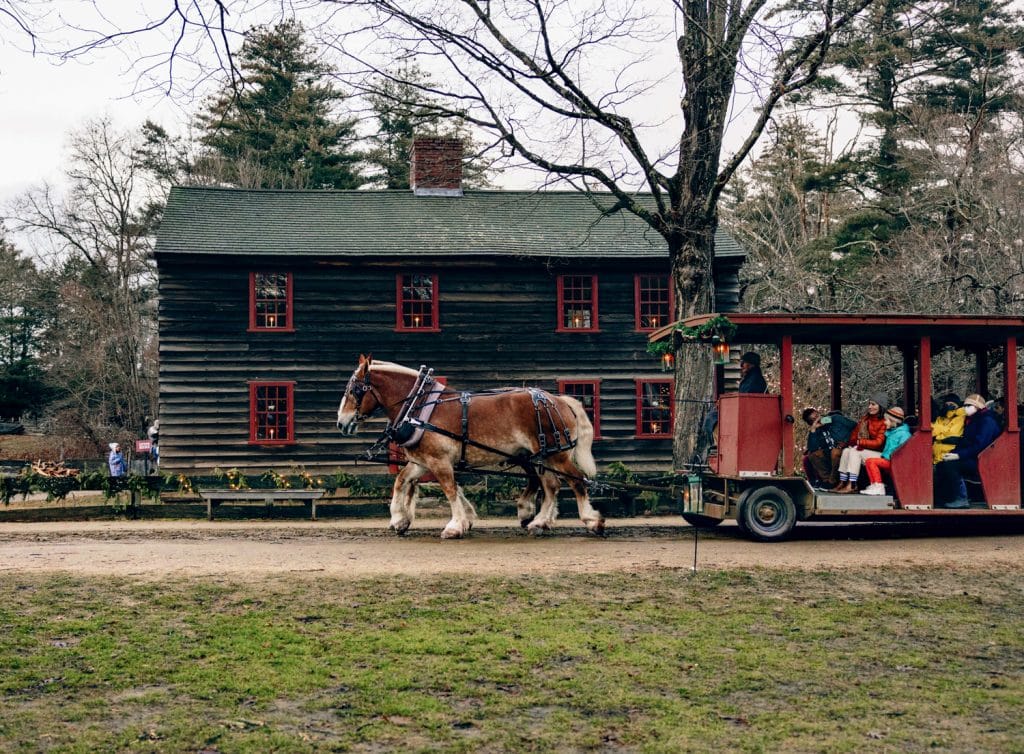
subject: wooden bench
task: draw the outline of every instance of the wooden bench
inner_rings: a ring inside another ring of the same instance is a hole
[[[249,489],[242,490],[234,489],[205,489],[197,493],[206,501],[208,520],[213,520],[213,506],[222,502],[247,501],[261,501],[268,507],[275,503],[297,501],[311,504],[311,520],[316,520],[316,509],[317,501],[325,494],[325,490],[260,489],[255,490]]]

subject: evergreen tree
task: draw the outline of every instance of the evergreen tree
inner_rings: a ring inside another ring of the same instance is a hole
[[[855,262],[893,253],[900,237],[912,226],[930,222],[947,228],[950,243],[966,229],[977,212],[976,204],[983,140],[997,137],[1000,116],[1021,102],[1015,91],[1014,71],[1024,39],[1020,15],[1007,0],[878,0],[849,27],[832,50],[830,75],[819,81],[818,96],[824,91],[834,104],[854,107],[871,131],[870,143],[848,161],[847,183],[863,192],[861,207],[836,228],[831,244]]]
[[[25,411],[39,409],[46,394],[44,378],[38,363],[37,338],[44,324],[44,316],[39,295],[39,274],[34,262],[5,240],[0,227],[0,419],[19,419]]]
[[[368,137],[371,147],[365,157],[374,174],[369,181],[376,187],[391,189],[406,189],[410,187],[411,146],[414,135],[426,134],[461,138],[470,151],[477,152],[469,130],[461,119],[442,116],[439,111],[439,103],[425,92],[432,85],[429,76],[417,66],[408,64],[400,67],[393,76],[380,76],[371,88],[372,93],[367,97],[377,123],[376,133]],[[489,177],[490,163],[478,159],[468,159],[463,165],[463,183],[465,187],[482,188],[490,185]]]
[[[208,150],[196,166],[211,179],[249,188],[357,188],[363,183],[357,169],[358,156],[351,150],[355,135],[355,120],[337,117],[332,110],[345,98],[326,80],[332,70],[318,59],[315,51],[305,40],[302,25],[289,20],[273,27],[255,27],[248,32],[238,57],[242,79],[237,86],[227,85],[199,117],[202,143]]]
[[[1019,92],[1021,53],[1024,48],[1024,13],[1014,9],[1010,1],[960,0],[946,7],[938,28],[922,42],[922,51],[933,63],[933,72],[914,87],[913,99],[918,111],[912,121],[914,142],[922,164],[929,169],[927,185],[940,189],[927,191],[923,210],[931,210],[932,218],[946,228],[952,242],[979,218],[980,182],[988,167],[981,163],[987,142],[998,141],[1002,116],[1019,108],[1024,101]]]

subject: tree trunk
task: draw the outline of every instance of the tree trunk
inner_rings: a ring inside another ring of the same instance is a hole
[[[714,235],[717,225],[717,216],[692,214],[668,239],[675,296],[676,318],[681,319],[693,315],[714,311],[714,282],[712,272],[712,263],[714,252]],[[685,343],[675,340],[673,344],[675,360],[675,399],[673,459],[673,468],[681,469],[691,462],[698,447],[699,434],[708,412],[714,389],[714,372],[711,349],[707,343]]]

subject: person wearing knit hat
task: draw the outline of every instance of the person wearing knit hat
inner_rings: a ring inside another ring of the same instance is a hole
[[[867,495],[886,495],[886,489],[882,479],[882,471],[891,474],[891,457],[898,449],[910,439],[910,429],[905,423],[905,414],[902,408],[898,406],[892,406],[885,411],[884,420],[887,428],[885,434],[885,443],[880,457],[873,457],[865,459],[864,466],[871,484],[861,493]]]
[[[883,415],[888,405],[888,397],[880,393],[873,396],[868,402],[867,412],[861,418],[850,435],[847,446],[842,452],[839,462],[839,482],[830,492],[841,494],[856,493],[860,469],[865,459],[873,457],[880,457],[885,443],[886,424]]]
[[[126,474],[127,468],[125,460],[120,448],[120,445],[116,442],[112,442],[107,446],[111,449],[108,458],[108,464],[109,472],[111,477],[120,477]]]
[[[984,410],[988,408],[988,404],[982,396],[978,394],[970,394],[964,401],[964,407],[972,406],[977,410]]]
[[[944,454],[940,463],[936,465],[936,499],[939,507],[952,508],[966,508],[970,506],[964,477],[977,478],[978,472],[978,455],[996,439],[1001,431],[998,420],[983,397],[978,394],[972,394],[965,398],[963,408],[966,418],[963,436],[955,450]]]

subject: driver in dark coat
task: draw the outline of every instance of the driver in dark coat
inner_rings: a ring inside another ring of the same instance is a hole
[[[741,356],[740,365],[741,379],[738,389],[738,393],[753,393],[762,394],[767,392],[767,384],[760,367],[761,360],[759,354],[752,352],[748,352]]]

